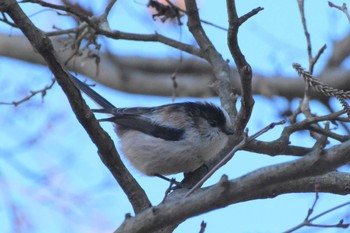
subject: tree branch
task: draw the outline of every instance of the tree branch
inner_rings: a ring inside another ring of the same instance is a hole
[[[263,8],[257,8],[251,12],[240,18],[238,17],[234,0],[227,0],[227,9],[229,21],[229,28],[227,38],[229,49],[234,60],[240,77],[241,83],[241,108],[236,118],[234,123],[235,127],[235,131],[239,134],[243,131],[249,121],[254,104],[254,100],[252,94],[252,71],[251,67],[246,60],[238,45],[238,30],[241,24],[251,17],[259,12]]]
[[[228,64],[222,57],[215,48],[202,27],[199,15],[197,6],[196,1],[190,0],[185,0],[185,2],[188,18],[187,26],[198,44],[203,54],[204,59],[206,59],[211,66],[213,71],[216,78],[215,86],[214,87],[220,98],[221,104],[226,111],[232,116],[236,111],[235,104],[232,100],[232,85],[230,81],[230,70]]]
[[[224,176],[219,183],[208,188],[201,189],[187,198],[183,198],[184,193],[188,191],[181,189],[177,190],[168,196],[165,202],[156,207],[151,208],[134,217],[125,220],[115,233],[128,232],[150,232],[173,223],[179,223],[190,217],[200,214],[232,204],[245,201],[261,198],[270,198],[283,193],[300,192],[315,192],[315,184],[319,183],[319,191],[343,194],[350,193],[350,175],[346,173],[330,173],[324,176],[316,177],[320,175],[325,174],[350,161],[350,140],[338,146],[333,146],[320,155],[318,150],[311,152],[304,157],[293,161],[270,166],[262,168],[230,181]],[[342,179],[346,183],[338,182],[339,175]]]
[[[107,133],[102,129],[91,111],[83,100],[79,91],[75,86],[73,82],[64,68],[57,58],[50,40],[42,31],[35,27],[30,20],[24,13],[15,0],[7,0],[0,3],[0,11],[7,13],[26,36],[33,46],[44,59],[64,92],[67,96],[73,110],[79,121],[88,133],[92,140],[99,149],[99,153],[103,161],[123,189],[133,206],[135,212],[138,213],[151,205],[146,195],[143,190],[124,166],[116,150],[113,142]]]

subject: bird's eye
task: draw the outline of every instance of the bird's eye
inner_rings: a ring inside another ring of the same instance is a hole
[[[217,126],[217,122],[213,120],[209,120],[209,124],[213,127],[216,127]]]

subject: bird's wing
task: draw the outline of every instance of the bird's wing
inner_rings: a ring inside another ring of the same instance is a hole
[[[108,121],[113,122],[118,125],[124,127],[128,129],[136,130],[144,133],[148,135],[170,141],[176,141],[181,140],[184,133],[184,129],[179,129],[167,126],[157,124],[152,121],[148,118],[144,116],[136,114],[118,114],[110,118],[104,119],[99,120],[102,121]]]
[[[94,109],[93,112],[113,114],[113,116],[109,118],[104,119],[100,119],[100,121],[108,121],[113,122],[128,129],[131,129],[139,131],[154,137],[161,138],[165,140],[176,141],[181,139],[184,133],[184,130],[160,125],[154,123],[147,115],[153,112],[155,108],[138,107],[132,108],[117,108],[107,100],[96,92],[83,82],[76,78],[75,76],[71,75],[77,86],[95,102],[103,108],[101,109]]]

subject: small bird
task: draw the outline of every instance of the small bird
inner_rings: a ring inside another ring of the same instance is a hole
[[[75,82],[77,87],[86,94],[102,108],[96,109],[92,112],[101,113],[106,113],[112,115],[110,118],[101,119],[98,121],[107,121],[115,124],[115,131],[119,138],[122,152],[125,156],[135,168],[144,174],[150,176],[160,176],[174,174],[182,172],[190,172],[195,170],[217,155],[225,146],[228,141],[228,137],[234,133],[228,116],[222,109],[212,104],[205,102],[193,102],[175,103],[154,107],[143,107],[117,108],[83,82],[71,75]]]

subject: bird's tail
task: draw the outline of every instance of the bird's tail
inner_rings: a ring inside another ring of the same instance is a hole
[[[73,75],[71,73],[71,76],[73,79],[78,88],[91,98],[94,102],[103,108],[103,109],[93,111],[96,112],[106,112],[104,113],[110,112],[108,111],[116,108],[116,107],[103,97],[92,89],[88,85],[81,81]]]

